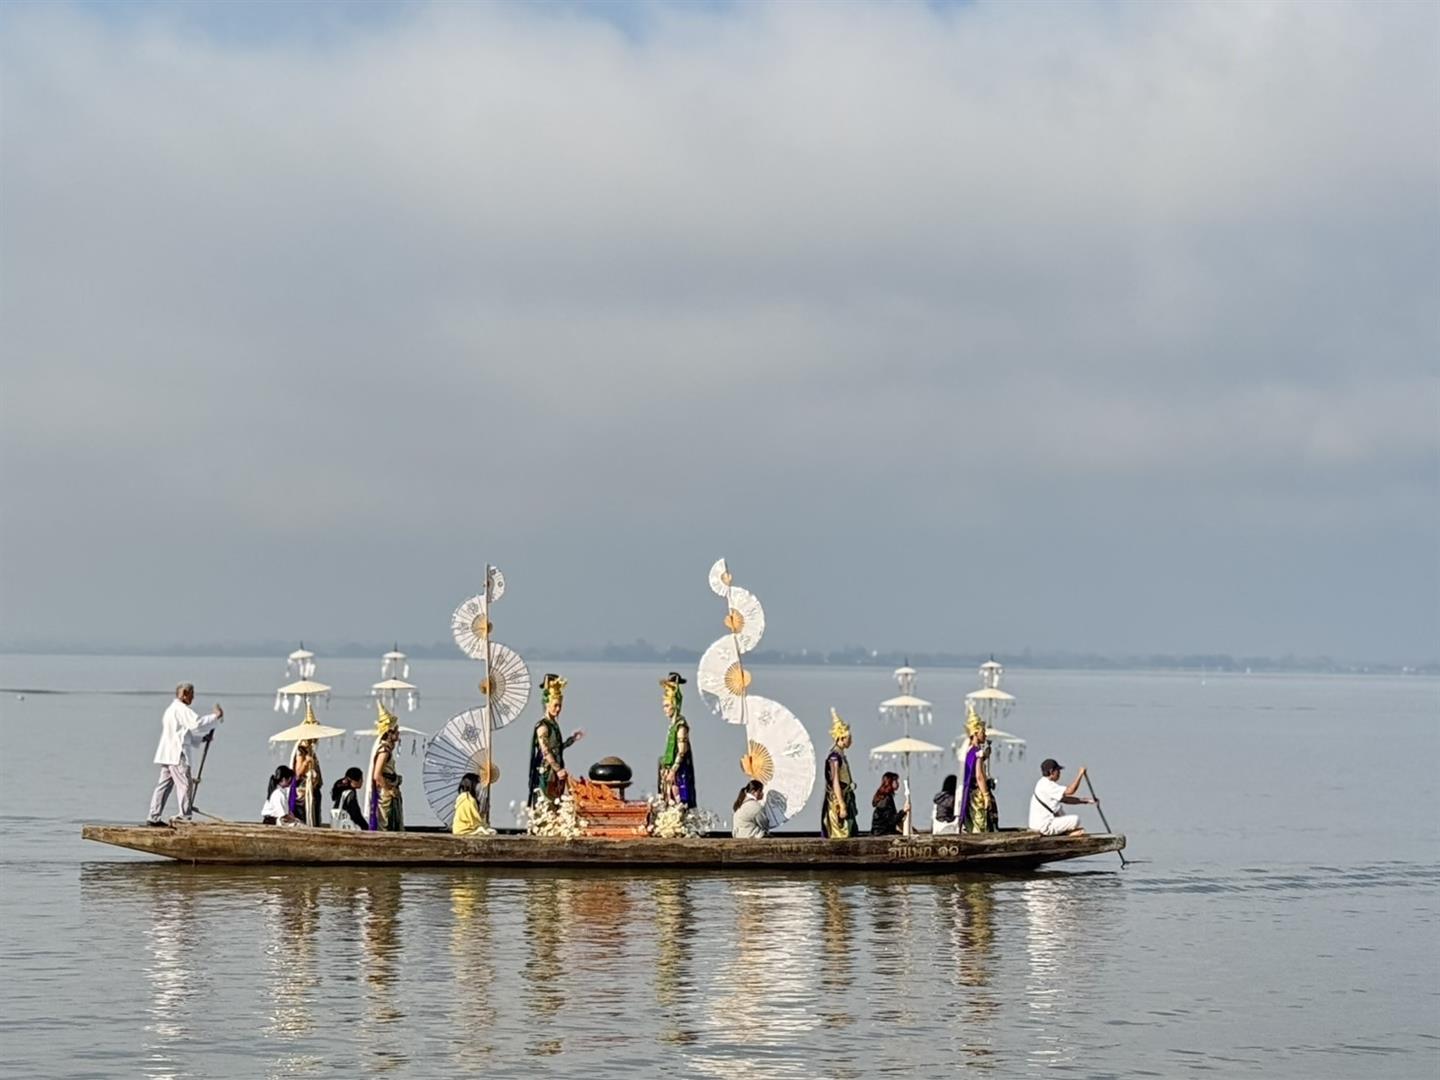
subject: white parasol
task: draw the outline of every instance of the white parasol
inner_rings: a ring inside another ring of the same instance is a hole
[[[929,709],[933,706],[931,702],[910,694],[901,694],[881,702],[879,707],[883,710],[889,710],[905,708],[916,709]]]
[[[336,737],[346,734],[346,729],[333,727],[316,723],[301,722],[302,723],[283,730],[269,737],[270,743],[295,742]]]
[[[430,737],[428,733],[418,729],[402,725],[397,728],[402,737],[409,737],[411,741],[410,749],[412,753],[426,745]],[[378,729],[372,727],[365,729],[355,730],[350,733],[356,740],[357,748],[362,751],[369,750],[379,735]]]
[[[943,747],[907,736],[905,736],[874,748],[870,752],[871,761],[878,763],[888,761],[900,760],[902,764],[903,794],[905,803],[909,803],[911,798],[910,771],[910,758],[912,754],[920,755],[943,754]],[[904,823],[904,835],[912,835],[911,815],[907,814]]]
[[[1005,674],[1003,666],[992,658],[979,667],[981,687],[967,694],[965,699],[968,705],[985,724],[988,741],[992,747],[992,752],[997,751],[1008,761],[1023,760],[1027,746],[1026,740],[1019,736],[999,729],[996,724],[1008,717],[1016,703],[1016,698],[999,687]],[[969,741],[962,735],[954,744],[958,756],[962,761]]]
[[[874,748],[870,752],[871,757],[880,760],[888,756],[892,757],[912,754],[939,753],[944,750],[940,746],[907,736],[897,739]]]
[[[307,677],[283,686],[277,690],[274,706],[275,711],[288,714],[300,712],[308,708],[312,698],[320,696],[328,697],[332,687]]]
[[[272,735],[268,741],[272,743],[297,742],[341,736],[345,734],[345,729],[322,725],[317,722],[312,705],[307,704],[305,720],[299,724]]]
[[[879,713],[883,720],[901,720],[903,737],[872,750],[870,756],[875,761],[899,759],[903,764],[903,793],[906,803],[910,801],[910,755],[917,754],[943,753],[943,748],[909,737],[909,727],[912,722],[923,725],[933,722],[932,703],[915,695],[914,689],[917,672],[907,661],[893,673],[900,691],[899,695],[880,702]],[[904,820],[904,835],[911,835],[912,829],[910,814]]]

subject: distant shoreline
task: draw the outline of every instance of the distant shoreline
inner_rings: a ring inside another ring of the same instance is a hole
[[[1145,671],[1205,674],[1315,674],[1440,676],[1440,662],[1350,661],[1325,657],[1232,656],[1224,653],[1135,655],[1023,650],[1017,653],[995,652],[993,658],[1016,669],[1083,671]],[[944,653],[885,651],[853,647],[837,650],[759,650],[746,656],[751,664],[847,668],[864,667],[891,669],[907,662],[925,670],[972,669],[992,657],[991,653]],[[295,646],[294,641],[232,644],[176,645],[164,648],[140,647],[65,646],[55,643],[0,646],[0,655],[33,656],[273,658],[286,656]],[[549,649],[533,645],[520,651],[533,662],[608,662],[692,666],[699,660],[700,650],[679,646],[660,648],[641,641],[626,645],[607,645],[601,648]],[[328,659],[373,659],[394,646],[392,642],[330,646],[314,641],[309,647]],[[400,646],[412,659],[463,660],[451,642]]]

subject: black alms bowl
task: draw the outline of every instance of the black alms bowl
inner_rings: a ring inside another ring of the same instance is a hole
[[[591,766],[589,770],[589,779],[598,783],[613,784],[629,784],[632,780],[632,770],[623,760],[617,757],[611,756],[602,759]]]

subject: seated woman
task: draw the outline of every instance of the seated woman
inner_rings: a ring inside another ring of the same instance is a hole
[[[363,771],[357,767],[350,767],[344,776],[333,785],[331,817],[332,829],[368,831],[368,826],[360,810],[358,793],[363,786]]]
[[[769,820],[764,804],[764,786],[759,780],[751,780],[741,789],[733,805],[732,836],[736,838],[765,838],[769,832]]]
[[[457,790],[457,796],[451,830],[454,835],[474,835],[488,832],[480,813],[477,792],[480,787],[480,778],[478,774],[468,773],[462,777]]]
[[[908,801],[903,809],[897,811],[894,799],[895,794],[899,787],[899,775],[893,772],[886,772],[877,791],[872,799],[873,812],[871,833],[876,836],[889,835],[897,835],[902,832],[905,820],[910,811]]]
[[[942,783],[942,789],[934,798],[934,811],[932,829],[932,834],[955,834],[959,832],[959,821],[956,815],[957,782],[958,778],[954,773],[946,776]]]
[[[297,825],[301,822],[290,812],[290,785],[294,777],[294,772],[288,765],[280,765],[269,779],[266,800],[262,808],[262,823],[268,825],[284,824],[289,825]]]

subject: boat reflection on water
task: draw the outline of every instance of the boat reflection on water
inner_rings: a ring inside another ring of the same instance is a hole
[[[314,1031],[316,999],[320,980],[316,966],[314,937],[319,921],[319,882],[310,875],[302,875],[292,880],[272,880],[265,883],[261,899],[265,926],[265,983],[271,997],[271,1009],[264,1028],[267,1035],[285,1041],[294,1041]]]
[[[855,943],[851,940],[854,920],[852,889],[831,880],[819,882],[823,923],[820,940],[821,968],[819,981],[821,992],[820,1014],[824,1025],[833,1028],[849,1027],[854,1021],[854,1016],[843,1007],[851,1001],[849,990],[854,983],[853,954]]]
[[[641,885],[650,894],[655,930],[654,995],[667,1023],[660,1036],[667,1043],[695,1042],[695,1033],[685,1021],[685,1015],[676,1008],[688,995],[690,980],[691,937],[695,932],[692,916],[688,881],[680,876],[648,877]]]
[[[164,888],[151,889],[148,900],[156,909],[171,912],[171,917],[153,920],[143,933],[149,961],[144,971],[150,990],[145,1029],[145,1075],[156,1080],[169,1080],[183,1074],[185,1067],[180,1046],[188,1035],[191,1005],[203,1001],[206,973],[195,954],[198,914],[192,904],[175,900]]]
[[[818,973],[821,927],[816,915],[816,884],[747,875],[724,881],[734,912],[706,930],[717,935],[733,933],[734,945],[715,966],[705,986],[694,989],[703,996],[704,1039],[684,1053],[684,1071],[697,1075],[727,1077],[759,1073],[774,1077],[812,1077],[819,1075],[813,1057],[803,1049],[820,1021],[810,1008]]]
[[[1092,981],[1103,985],[1103,950],[1091,946],[1102,938],[1095,929],[1111,925],[1109,909],[1116,884],[1112,875],[1050,873],[1037,876],[1020,883],[1026,920],[1025,936],[1026,960],[1025,995],[1031,1033],[1030,1066],[1047,1068],[1084,1065],[1077,1051],[1084,1003]]]
[[[882,984],[901,985],[910,978],[918,959],[914,951],[914,882],[902,878],[894,880],[871,880],[866,883],[862,903],[869,939],[885,943],[885,948],[871,952],[872,972]],[[890,994],[868,1003],[869,1016],[886,1025],[907,1025],[924,1021],[920,1010],[928,1010],[931,1003],[903,994]]]
[[[465,874],[457,876],[448,883],[448,890],[452,922],[449,938],[452,967],[449,1007],[449,1026],[455,1063],[463,1069],[481,1066],[495,1051],[493,1036],[495,1025],[490,991],[496,977],[490,905],[490,881],[488,877]]]
[[[558,1019],[566,1001],[565,957],[568,949],[572,920],[571,901],[576,882],[565,878],[543,875],[523,879],[524,934],[529,952],[529,962],[524,973],[522,998],[533,1018],[528,1030],[526,1048],[528,1054],[547,1056],[560,1054],[565,1046],[559,1034],[563,1029]]]
[[[977,1067],[1000,1065],[993,1042],[995,1023],[1000,1013],[1001,1003],[992,986],[992,975],[996,960],[994,914],[996,885],[989,881],[965,881],[954,883],[936,895],[938,916],[948,928],[948,934],[939,937],[950,942],[949,984],[951,988],[942,997],[953,1006],[947,1023],[954,1035],[955,1054]]]
[[[403,896],[400,876],[392,874],[365,875],[365,883],[356,890],[355,907],[359,914],[361,931],[360,938],[363,954],[363,1017],[359,1029],[363,1067],[366,1072],[387,1071],[406,1065],[409,1060],[396,1043],[406,1014],[397,1001],[397,982],[402,950],[401,923]]]

